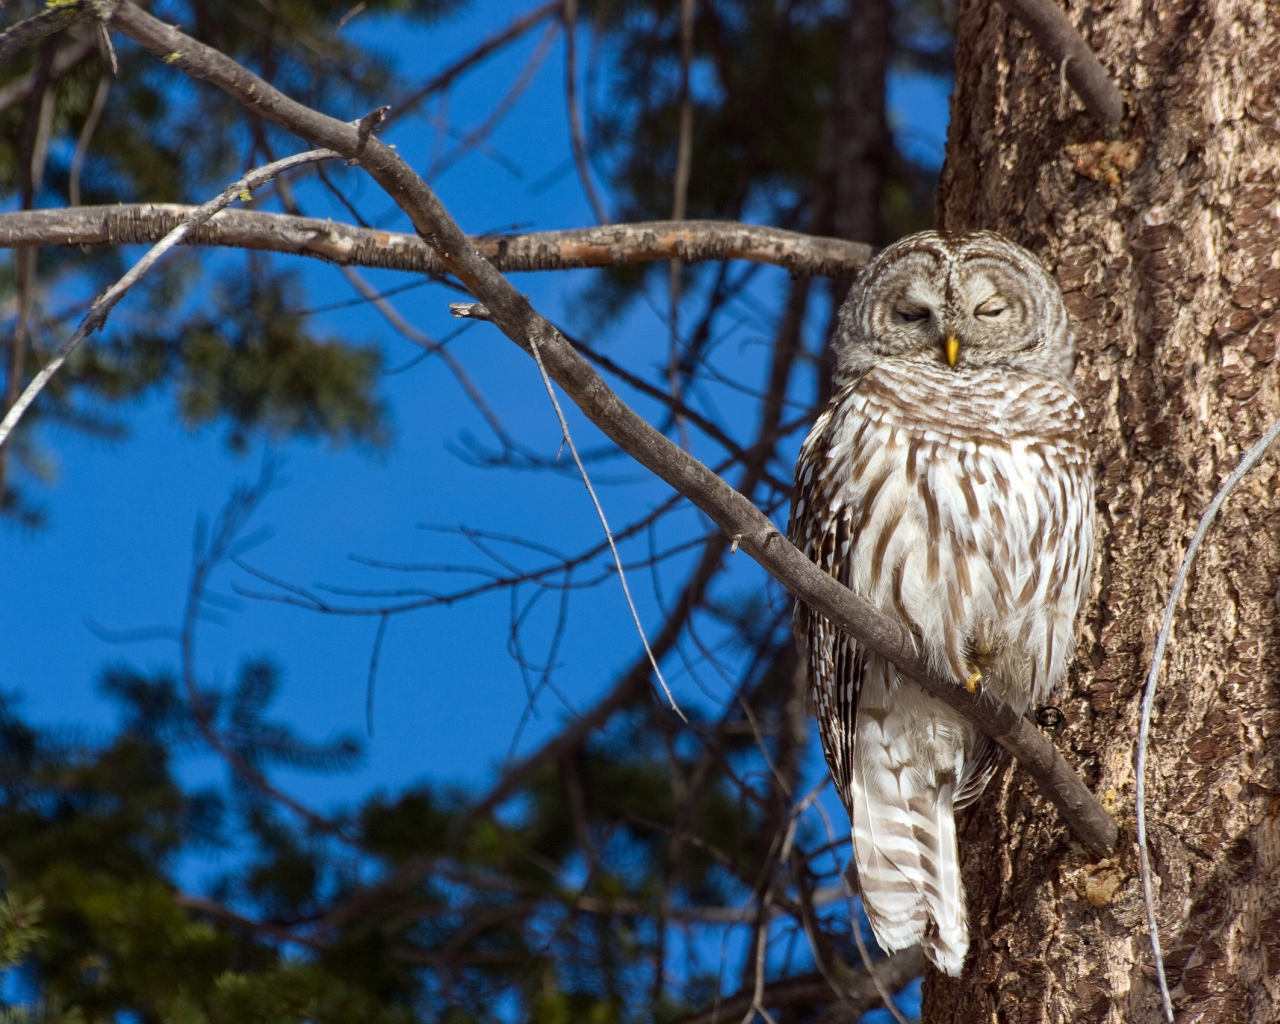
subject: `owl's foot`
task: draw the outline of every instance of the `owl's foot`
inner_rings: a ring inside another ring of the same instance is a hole
[[[980,692],[984,677],[984,670],[990,667],[995,653],[995,646],[991,641],[980,642],[970,639],[967,644],[969,657],[965,660],[972,671],[963,685],[968,693],[973,694]]]

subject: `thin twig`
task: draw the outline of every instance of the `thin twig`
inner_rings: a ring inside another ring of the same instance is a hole
[[[72,208],[80,206],[82,168],[91,142],[105,108],[112,76],[104,72],[99,81],[90,110],[77,141],[76,147],[70,167],[68,188],[69,204]]]
[[[693,110],[690,86],[690,73],[693,56],[693,41],[695,0],[680,0],[680,41],[681,61],[679,105],[680,115],[676,169],[673,186],[672,221],[679,222],[686,218],[688,187],[691,168],[693,133]],[[680,306],[682,261],[675,259],[670,262],[668,271],[669,311],[669,345],[667,375],[670,394],[673,401],[678,403],[681,399],[679,336],[679,310]],[[689,441],[683,419],[677,411],[675,420],[684,448],[689,448]]]
[[[1158,679],[1180,598],[1199,548],[1226,500],[1242,480],[1262,459],[1270,447],[1280,436],[1279,418],[1243,457],[1236,469],[1221,487],[1204,513],[1188,546],[1170,593],[1145,684],[1139,736],[1135,762],[1137,841],[1140,868],[1149,932],[1165,1016],[1169,1024],[1174,1020],[1171,998],[1165,974],[1158,932],[1152,874],[1146,832],[1146,765],[1152,715]]]
[[[424,173],[426,180],[433,180],[476,148],[498,127],[531,84],[546,57],[559,30],[557,25],[553,24],[548,26],[522,71],[505,94],[482,123],[463,137],[456,147],[432,163]]]
[[[446,349],[443,342],[438,342],[413,326],[400,314],[398,310],[353,268],[344,266],[339,269],[358,292],[379,311],[393,329],[407,340],[421,347],[424,355],[436,355],[443,361],[500,441],[506,445],[508,438],[505,428],[459,360]]]
[[[562,0],[562,15],[565,31],[565,81],[566,103],[570,128],[573,159],[586,196],[598,223],[603,225],[608,223],[609,219],[592,182],[577,97],[576,64],[576,38],[577,0]]]
[[[543,362],[537,340],[532,340],[532,352],[559,423],[564,441],[570,451],[582,480],[589,494],[606,537],[630,613],[652,668],[672,708],[686,724],[688,719],[678,705],[666,681],[651,647],[632,596],[624,567],[605,513],[572,437],[568,423],[557,397],[550,377]]]
[[[366,729],[368,738],[372,738],[374,734],[373,718],[374,708],[374,696],[377,671],[382,647],[390,617],[390,613],[384,613],[380,618],[370,658],[368,673],[366,693]]]
[[[99,19],[95,24],[95,32],[101,52],[106,60],[112,75],[118,75],[119,71],[118,55],[103,21]]]
[[[199,207],[155,245],[118,281],[98,297],[76,330],[37,374],[0,422],[0,445],[4,444],[27,409],[82,341],[104,324],[111,310],[148,271],[193,228],[206,222],[222,209],[269,181],[282,171],[316,161],[340,158],[340,154],[327,149],[316,149],[271,163],[250,172],[229,186],[217,197]]]
[[[343,29],[343,28],[366,9],[367,4],[362,0],[348,9],[341,17],[335,26],[333,31],[335,38]]]
[[[560,7],[562,0],[552,0],[516,18],[506,27],[483,41],[467,54],[434,76],[426,83],[393,103],[386,120],[388,125],[416,109],[425,99],[448,88],[457,78],[505,45],[517,39]]]
[[[193,721],[209,748],[223,759],[240,780],[269,799],[287,808],[316,830],[332,835],[350,845],[360,845],[341,825],[312,810],[273,785],[261,769],[243,756],[218,730],[216,721],[217,707],[201,688],[197,674],[197,633],[202,611],[208,600],[208,584],[213,572],[228,559],[234,560],[240,534],[251,516],[273,486],[275,466],[267,459],[256,483],[250,486],[238,485],[214,522],[212,530],[207,530],[203,521],[198,528],[182,623],[177,641],[179,647],[180,675]]]

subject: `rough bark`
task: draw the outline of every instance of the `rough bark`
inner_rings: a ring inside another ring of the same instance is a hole
[[[834,201],[831,218],[835,236],[881,244],[884,234],[881,208],[886,174],[894,148],[885,112],[885,79],[891,46],[890,25],[892,14],[890,0],[851,0],[837,74],[832,116],[833,128]]]
[[[880,245],[886,241],[883,212],[886,177],[895,153],[885,107],[886,77],[890,57],[892,8],[890,0],[850,0],[837,69],[830,122],[830,137],[819,173],[820,192],[829,198],[820,208],[815,203],[813,232]],[[848,294],[851,281],[836,278],[830,282],[831,310],[824,345],[819,356],[816,403],[820,407],[829,397],[834,368],[834,352],[830,344],[840,308]]]
[[[1119,816],[1125,833],[1118,858],[1098,863],[1069,839],[1020,769],[1008,769],[962,824],[962,853],[974,944],[962,979],[926,979],[924,1019],[931,1022],[1155,1022],[1161,1018],[1133,848],[1133,759],[1142,683],[1166,596],[1198,517],[1245,450],[1280,412],[1277,348],[1280,259],[1276,197],[1280,168],[1280,9],[1257,0],[1171,0],[1156,4],[1071,5],[1067,12],[1124,91],[1130,119],[1121,138],[1109,138],[1058,85],[1057,70],[1001,5],[961,0],[956,91],[938,211],[942,228],[995,228],[1035,249],[1059,277],[1079,340],[1078,388],[1091,418],[1098,487],[1099,546],[1092,598],[1082,622],[1076,670],[1056,702],[1067,715],[1056,741]],[[1165,962],[1179,1022],[1280,1021],[1280,455],[1274,451],[1229,502],[1199,556],[1162,677],[1153,732],[1148,805]]]

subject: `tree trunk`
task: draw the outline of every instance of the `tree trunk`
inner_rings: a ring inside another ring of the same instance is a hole
[[[1099,546],[1091,599],[1081,622],[1076,669],[1055,702],[1067,716],[1055,740],[1122,822],[1122,846],[1116,863],[1092,863],[1021,772],[1007,769],[961,824],[963,871],[971,905],[972,949],[964,977],[926,979],[926,1022],[1155,1022],[1162,1019],[1134,849],[1134,756],[1143,681],[1171,582],[1199,517],[1242,454],[1280,413],[1277,354],[1280,255],[1276,200],[1280,166],[1280,8],[1252,0],[1112,5],[1067,10],[1126,95],[1131,120],[1114,141],[1059,86],[1059,72],[1003,7],[985,0],[961,0],[955,97],[938,213],[943,229],[994,228],[1034,249],[1058,275],[1079,341],[1078,389],[1092,420]],[[1150,752],[1148,809],[1165,964],[1179,1022],[1280,1021],[1280,541],[1276,451],[1231,498],[1198,557],[1161,677]]]
[[[819,168],[812,231],[878,246],[886,243],[883,212],[886,179],[895,153],[888,123],[886,107],[886,79],[892,48],[892,0],[850,0],[837,66],[830,120]],[[819,355],[815,406],[820,409],[829,397],[834,368],[834,352],[830,343],[836,328],[838,312],[849,291],[851,280],[836,277],[829,282],[831,307],[824,343]]]
[[[834,174],[832,213],[832,232],[838,237],[864,241],[877,245],[884,243],[882,209],[885,178],[893,155],[893,142],[888,125],[885,105],[886,75],[891,46],[890,25],[892,12],[890,0],[850,0],[848,17],[837,70],[832,116],[832,158]]]

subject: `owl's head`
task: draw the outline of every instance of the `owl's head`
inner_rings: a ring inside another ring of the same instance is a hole
[[[841,310],[836,346],[838,379],[854,378],[886,357],[925,364],[963,374],[970,369],[999,368],[1033,373],[1070,384],[1074,363],[1074,342],[1059,287],[1033,253],[995,233],[985,231],[952,235],[929,232],[915,233],[887,247],[862,271]]]

